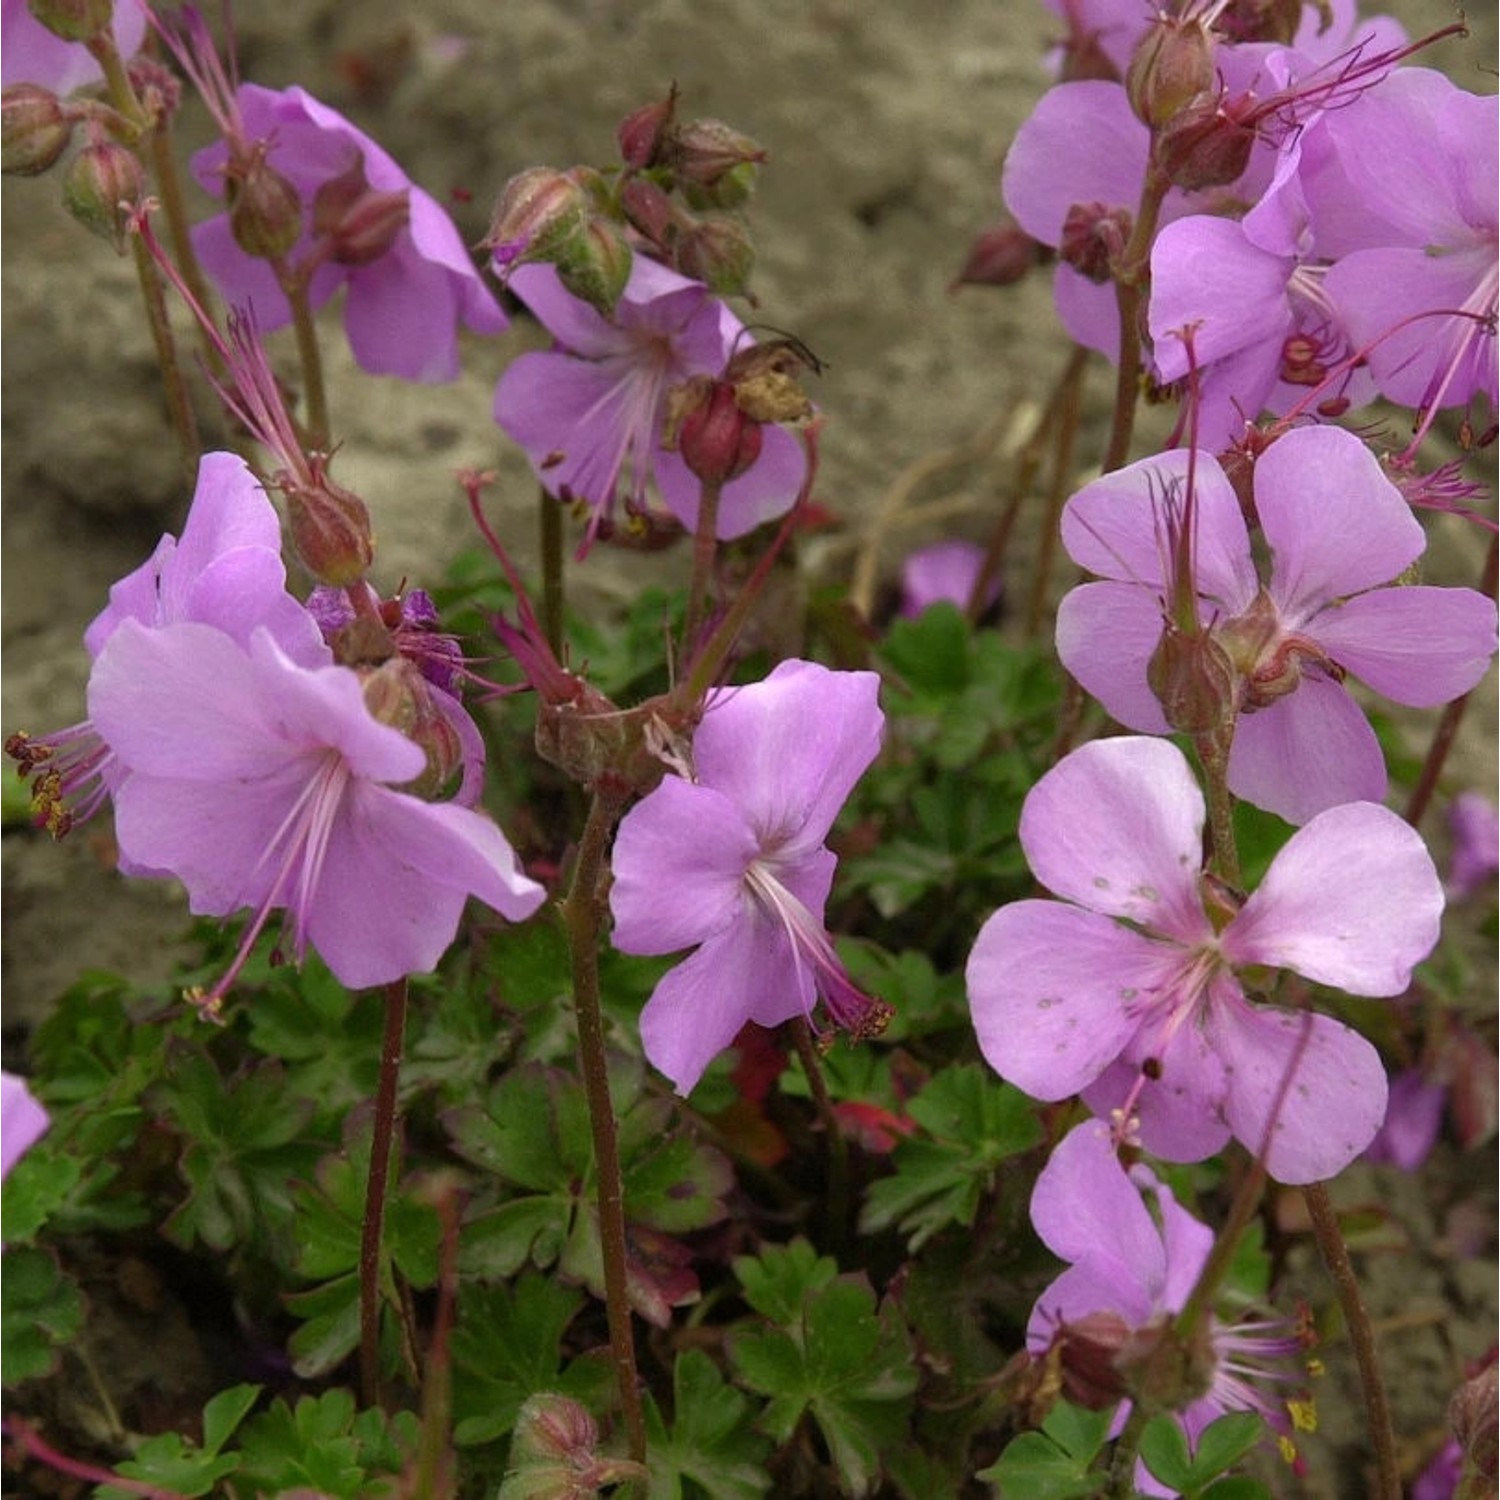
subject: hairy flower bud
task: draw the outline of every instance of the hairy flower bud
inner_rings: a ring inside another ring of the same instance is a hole
[[[70,213],[93,232],[110,241],[118,253],[124,254],[129,221],[141,201],[145,188],[145,174],[138,159],[126,148],[110,141],[96,141],[83,148],[70,163],[63,180],[63,201]]]
[[[463,749],[454,727],[434,702],[432,691],[416,664],[405,657],[393,656],[367,672],[362,685],[366,705],[373,717],[397,730],[420,747],[428,760],[423,774],[403,785],[403,790],[426,801],[436,798],[462,765]]]
[[[677,97],[677,91],[674,85],[665,99],[640,107],[625,117],[617,128],[616,137],[622,159],[628,167],[644,169],[657,164],[665,134],[672,125]]]
[[[32,176],[44,172],[57,162],[71,141],[74,123],[55,94],[35,84],[23,82],[6,88],[0,99],[0,143],[3,147],[0,168],[5,174]]]
[[[283,480],[291,540],[301,561],[320,582],[343,588],[362,579],[373,561],[374,547],[368,508],[358,496],[333,482],[321,465],[314,464],[314,485]]]
[[[716,119],[693,120],[669,133],[662,143],[661,157],[684,182],[709,188],[727,173],[744,164],[761,163],[766,159],[766,153],[754,140]]]
[[[1012,222],[1002,222],[982,231],[970,247],[965,263],[950,287],[950,291],[962,285],[1008,286],[1020,281],[1029,270],[1041,264],[1048,250]]]
[[[691,181],[682,181],[681,186],[684,199],[696,211],[728,211],[743,207],[753,195],[759,169],[757,163],[748,162],[737,165],[719,176],[710,184],[698,184]]]
[[[111,23],[114,8],[113,0],[27,0],[27,7],[38,22],[54,34],[70,42],[84,42],[96,36]]]
[[[697,223],[684,230],[677,240],[674,257],[676,266],[683,274],[703,282],[719,296],[747,295],[750,274],[754,264],[754,251],[745,228],[732,220],[720,219]]]
[[[1215,43],[1211,32],[1199,17],[1181,19],[1160,13],[1149,27],[1132,56],[1125,79],[1126,94],[1137,118],[1152,129],[1162,126],[1198,96],[1213,87],[1215,80]]]
[[[228,178],[227,197],[231,232],[237,245],[249,255],[268,260],[284,256],[296,243],[302,231],[302,207],[299,193],[291,181],[268,165],[263,144],[255,148],[247,159],[231,168]]]
[[[622,183],[619,196],[620,206],[631,226],[657,247],[667,249],[674,238],[678,221],[678,211],[666,191],[648,178],[635,176]]]
[[[1156,160],[1173,185],[1187,191],[1227,185],[1237,180],[1246,169],[1255,139],[1254,127],[1248,120],[1249,101],[1222,99],[1206,93],[1176,113],[1159,132],[1155,142]]]
[[[313,204],[313,226],[315,234],[332,242],[332,260],[343,265],[367,265],[384,255],[410,220],[408,191],[382,192],[369,184],[361,158],[340,176],[325,181],[318,187]]]
[[[554,262],[560,281],[569,292],[590,304],[607,317],[612,313],[629,280],[633,261],[633,253],[623,234],[605,219],[591,219],[578,236],[560,248]]]
[[[590,201],[588,192],[571,174],[548,167],[535,167],[512,177],[500,194],[481,246],[491,252],[497,268],[502,271],[523,260],[550,260],[558,258],[559,252],[582,236],[589,219]]]
[[[748,470],[760,455],[763,438],[762,424],[746,415],[737,402],[734,385],[699,376],[670,393],[663,447],[678,450],[689,469],[702,483],[725,484]]]
[[[1112,279],[1114,267],[1129,240],[1133,225],[1133,218],[1127,209],[1096,202],[1072,204],[1066,214],[1058,247],[1060,258],[1089,280],[1097,284],[1105,284]]]
[[[1209,733],[1228,725],[1237,709],[1238,678],[1229,655],[1212,633],[1202,631],[1189,634],[1169,624],[1147,664],[1147,682],[1161,705],[1165,719],[1175,731],[1197,735]]]

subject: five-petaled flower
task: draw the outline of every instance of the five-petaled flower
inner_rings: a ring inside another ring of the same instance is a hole
[[[1278,1180],[1299,1185],[1333,1176],[1368,1145],[1384,1118],[1388,1088],[1381,1060],[1368,1040],[1320,1013],[1251,1003],[1239,975],[1244,969],[1285,969],[1362,996],[1397,996],[1436,942],[1444,898],[1435,868],[1418,834],[1389,810],[1369,803],[1351,803],[1319,814],[1282,847],[1257,890],[1226,922],[1212,920],[1205,906],[1202,872],[1203,797],[1185,758],[1168,740],[1126,737],[1092,742],[1071,753],[1036,784],[1023,807],[1019,836],[1035,877],[1061,900],[1021,900],[999,909],[983,926],[967,964],[968,995],[981,1049],[996,1072],[1038,1099],[1057,1100],[1079,1093],[1095,1112],[1138,1116],[1140,1141],[1168,1160],[1199,1161],[1236,1137]]]
[[[686,1095],[747,1020],[768,1027],[811,1014],[819,997],[833,1023],[859,1036],[880,1029],[886,1010],[854,987],[824,928],[823,914],[837,859],[823,844],[848,794],[879,751],[883,725],[875,673],[833,671],[807,661],[784,661],[761,683],[711,693],[693,741],[694,780],[671,774],[624,817],[615,840],[611,897],[615,946],[626,953],[663,954],[697,948],[659,982],[640,1019],[645,1055]]]

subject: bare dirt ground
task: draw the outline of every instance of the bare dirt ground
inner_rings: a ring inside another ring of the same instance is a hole
[[[753,212],[760,318],[803,339],[828,366],[815,394],[828,416],[820,500],[847,524],[807,554],[812,565],[838,572],[896,476],[918,459],[961,443],[1001,415],[1044,400],[1066,357],[1044,277],[1005,292],[947,290],[974,233],[999,213],[998,171],[1006,143],[1046,85],[1040,58],[1054,23],[1026,0],[748,0],[523,0],[433,0],[407,8],[245,0],[236,6],[244,76],[275,87],[298,81],[365,127],[479,239],[498,188],[524,166],[610,160],[617,120],[676,81],[687,113],[718,116],[759,139],[771,154]],[[85,235],[59,209],[54,178],[3,184],[3,730],[51,728],[81,718],[86,663],[79,637],[114,579],[143,560],[162,530],[180,524],[186,502],[129,263]],[[460,465],[496,467],[523,563],[531,550],[533,487],[524,463],[489,420],[493,380],[536,331],[521,321],[504,339],[466,344],[464,377],[451,387],[415,388],[361,376],[329,337],[340,479],[367,498],[377,522],[383,582],[430,580],[471,538],[463,499],[449,476]],[[1460,1367],[1495,1339],[1493,1151],[1441,1159],[1438,1196],[1386,1171],[1355,1171],[1337,1185],[1340,1202],[1381,1201],[1402,1232],[1361,1263],[1382,1313],[1401,1432],[1416,1448],[1432,1445]],[[90,967],[164,978],[184,923],[172,889],[114,877],[107,833],[90,830],[58,847],[26,829],[4,834],[5,1030],[14,1042],[60,990]],[[1322,1399],[1324,1434],[1309,1443],[1313,1496],[1362,1495],[1360,1422],[1339,1348]],[[918,490],[916,499],[952,498],[952,518],[900,531],[882,549],[889,570],[907,546],[948,529],[980,537],[1009,467],[1000,452]],[[1474,41],[1442,43],[1431,59],[1474,91],[1493,90],[1494,13]],[[1493,709],[1472,721],[1456,783],[1493,788]],[[1482,549],[1474,532],[1443,526],[1445,581],[1473,583]],[[638,586],[617,562],[599,553],[579,579],[603,602]],[[1080,452],[1094,454],[1111,382],[1094,374]],[[1410,0],[1398,9],[1414,32],[1452,19],[1447,4]]]

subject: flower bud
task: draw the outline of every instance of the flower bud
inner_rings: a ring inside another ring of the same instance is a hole
[[[110,241],[118,253],[124,254],[128,227],[132,213],[139,205],[145,190],[145,174],[138,159],[126,148],[110,141],[96,141],[79,151],[67,168],[63,183],[63,201],[70,213],[93,232]]]
[[[685,180],[680,184],[684,198],[695,211],[726,211],[738,209],[745,205],[753,194],[759,169],[757,164],[748,162],[739,164],[719,176],[710,184],[704,185]]]
[[[1148,28],[1132,56],[1125,78],[1126,95],[1137,118],[1152,129],[1162,126],[1198,96],[1213,87],[1215,80],[1215,43],[1211,33],[1199,17],[1181,19],[1160,13]]]
[[[165,65],[153,58],[138,53],[127,62],[127,75],[144,111],[155,129],[165,129],[175,117],[181,104],[182,82]]]
[[[668,134],[662,145],[662,159],[685,182],[709,188],[729,171],[743,164],[764,162],[767,153],[754,141],[716,118],[691,121]]]
[[[606,317],[611,315],[629,279],[633,260],[631,248],[621,232],[606,220],[591,219],[578,237],[562,247],[554,262],[561,282],[569,292],[592,305]]]
[[[648,178],[636,176],[628,179],[621,185],[619,202],[628,222],[653,245],[666,250],[673,236],[679,214],[667,193]]]
[[[7,174],[30,176],[41,174],[56,163],[70,143],[74,125],[58,98],[52,93],[36,84],[23,82],[6,88],[0,98],[0,144],[4,144],[0,170]]]
[[[588,223],[590,204],[588,192],[569,174],[552,168],[536,167],[514,176],[501,192],[481,246],[491,252],[496,271],[503,272],[521,260],[554,260],[563,247],[580,238]]]
[[[318,189],[313,202],[313,227],[315,235],[331,242],[333,261],[345,265],[367,265],[383,257],[410,220],[408,190],[390,192],[378,191],[369,184],[361,157],[338,177],[327,179]]]
[[[288,481],[283,484],[290,536],[300,560],[320,582],[342,588],[361,580],[373,561],[373,540],[368,510],[360,498],[334,482],[315,464],[313,485]]]
[[[432,692],[414,661],[395,655],[367,673],[362,684],[365,703],[373,718],[396,729],[423,750],[427,760],[426,770],[402,787],[405,792],[426,800],[435,799],[462,765],[463,748],[456,730],[434,702]]]
[[[1210,733],[1229,723],[1237,708],[1238,678],[1229,655],[1211,631],[1188,633],[1169,623],[1147,665],[1147,682],[1162,707],[1164,716],[1174,731],[1196,735]]]
[[[750,274],[754,263],[754,251],[745,228],[731,220],[719,219],[694,224],[682,232],[675,246],[674,263],[683,274],[701,281],[719,296],[747,294]]]
[[[1245,171],[1255,139],[1254,129],[1247,119],[1249,101],[1221,99],[1206,93],[1174,115],[1161,129],[1155,139],[1156,161],[1173,185],[1187,191],[1227,185],[1237,180]]]
[[[727,382],[697,377],[669,393],[667,427],[662,445],[679,452],[690,471],[704,484],[725,484],[747,471],[760,455],[763,438],[763,425],[747,416],[737,402],[735,387]]]
[[[598,1428],[585,1408],[571,1398],[548,1391],[528,1397],[517,1416],[503,1491],[508,1500],[584,1500],[608,1486],[648,1477],[643,1466],[630,1460],[598,1455]]]
[[[1134,220],[1127,209],[1096,202],[1071,204],[1065,217],[1058,249],[1060,258],[1089,280],[1102,285],[1112,280],[1113,270],[1130,238]]]
[[[622,159],[627,166],[638,169],[649,168],[657,163],[664,137],[672,123],[677,99],[677,91],[674,85],[665,99],[641,107],[626,116],[617,129],[616,136]]]
[[[1006,286],[1019,282],[1029,270],[1042,262],[1047,249],[1013,223],[1004,222],[983,230],[970,247],[965,263],[949,289],[953,290],[962,285]]]
[[[27,7],[35,19],[49,31],[69,42],[84,42],[96,36],[111,23],[114,8],[113,0],[27,0]]]
[[[268,260],[280,258],[289,252],[300,237],[303,225],[300,195],[292,182],[267,164],[264,143],[254,148],[247,161],[232,165],[227,181],[227,197],[230,227],[236,244],[249,255]]]

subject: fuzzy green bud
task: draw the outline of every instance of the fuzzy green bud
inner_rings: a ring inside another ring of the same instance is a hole
[[[661,158],[683,182],[709,188],[726,174],[742,164],[763,162],[767,154],[754,140],[716,119],[693,120],[670,133],[662,146]]]
[[[274,260],[286,255],[299,239],[303,226],[301,199],[296,187],[284,176],[268,165],[263,147],[257,147],[246,161],[232,167],[227,180],[227,199],[231,232],[237,245],[248,254],[261,259]]]
[[[5,174],[31,176],[44,172],[57,162],[70,143],[75,123],[53,93],[35,84],[23,82],[6,88],[0,98],[0,145],[4,145],[0,168]]]
[[[1153,21],[1134,52],[1125,77],[1127,97],[1137,118],[1152,129],[1163,125],[1196,98],[1213,87],[1215,80],[1215,43],[1212,34],[1199,18],[1180,19],[1162,14]]]
[[[582,237],[588,223],[591,207],[589,192],[571,174],[549,167],[536,167],[523,172],[510,179],[499,196],[482,247],[490,251],[501,269],[522,261],[553,260]]]
[[[1147,665],[1147,682],[1161,705],[1165,719],[1175,731],[1196,735],[1211,733],[1231,723],[1237,708],[1238,678],[1229,655],[1213,634],[1201,630],[1190,634],[1169,623]]]
[[[606,220],[592,219],[578,237],[563,246],[554,261],[561,282],[571,294],[587,302],[607,317],[611,315],[629,279],[633,261],[631,248],[621,232]]]
[[[677,268],[683,274],[703,282],[719,296],[747,295],[750,275],[754,265],[754,250],[746,230],[734,220],[718,219],[697,223],[682,231],[675,245],[674,260]]]
[[[110,141],[95,141],[79,151],[67,168],[63,182],[63,201],[69,212],[94,233],[110,241],[120,255],[125,252],[128,227],[132,215],[141,202],[145,188],[145,173],[139,161],[127,148]]]

